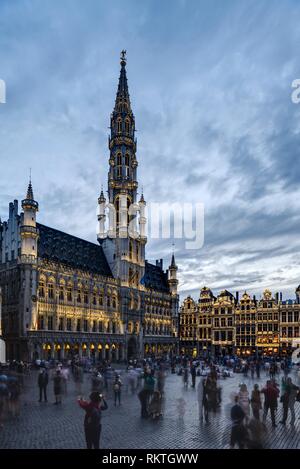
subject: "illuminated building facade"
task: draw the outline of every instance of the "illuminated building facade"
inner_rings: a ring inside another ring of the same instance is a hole
[[[258,301],[257,308],[257,318],[256,341],[256,346],[265,353],[271,352],[275,354],[279,352],[279,309],[280,305],[278,299],[273,297],[270,290],[266,289],[263,293],[263,298]]]
[[[226,354],[235,354],[235,326],[234,322],[235,302],[234,296],[229,291],[225,290],[218,295],[216,300],[213,305],[212,312],[212,343],[215,355]]]
[[[256,352],[256,320],[257,314],[256,301],[255,297],[251,298],[245,291],[241,298],[238,302],[238,293],[236,297],[237,300],[235,310],[236,343],[236,354],[252,354]]]
[[[199,353],[199,338],[198,333],[199,321],[197,304],[195,302],[189,295],[184,301],[180,309],[180,338],[181,352],[187,355],[193,356],[197,356]]]
[[[55,359],[71,358],[76,355],[80,357],[92,357],[96,359],[121,360],[129,358],[140,358],[149,354],[177,353],[178,341],[178,320],[177,267],[173,253],[169,268],[165,272],[162,259],[153,264],[145,261],[146,231],[145,202],[143,194],[137,202],[137,167],[135,129],[135,119],[131,108],[126,73],[126,58],[124,50],[121,55],[121,68],[115,104],[110,120],[108,192],[107,201],[102,190],[98,199],[99,209],[98,220],[99,224],[98,245],[41,224],[35,219],[40,206],[34,197],[31,180],[19,214],[17,200],[9,204],[9,219],[0,224],[0,285],[2,289],[3,336],[6,342],[7,358],[29,360],[38,358]],[[108,203],[114,207],[114,225],[109,221],[109,227],[106,233]]]
[[[280,347],[283,352],[289,353],[298,346],[300,345],[300,335],[299,331],[300,327],[300,285],[296,290],[296,300],[290,300],[282,301],[279,313],[279,327]]]
[[[281,354],[289,354],[300,345],[300,285],[296,290],[296,299],[283,301],[281,293],[276,293],[275,298],[267,288],[264,292],[261,299],[257,300],[255,296],[251,297],[246,291],[240,298],[238,291],[235,296],[226,290],[222,291],[216,298],[207,287],[202,288],[199,299],[197,304],[190,296],[184,300],[180,309],[180,347],[181,353],[195,356],[200,354],[204,356],[235,354],[243,356],[247,356],[255,354],[261,356]]]
[[[211,353],[212,345],[212,336],[211,332],[212,326],[212,310],[215,298],[211,290],[206,287],[203,287],[200,292],[200,296],[198,302],[198,320],[199,324],[198,327],[199,349],[203,356],[206,356]]]

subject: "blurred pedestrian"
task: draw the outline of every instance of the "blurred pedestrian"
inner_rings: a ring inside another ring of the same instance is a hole
[[[247,435],[247,431],[243,423],[245,417],[245,413],[239,403],[239,397],[235,395],[235,403],[231,410],[231,416],[232,424],[230,442],[230,447],[233,449],[237,443],[239,449],[243,449],[246,444]]]
[[[279,395],[279,391],[275,385],[269,380],[268,380],[265,387],[261,391],[264,395],[264,408],[263,421],[265,422],[266,420],[269,409],[270,409],[272,424],[273,427],[276,427],[275,412],[277,408],[277,400]]]
[[[260,411],[262,407],[260,392],[258,384],[255,384],[253,390],[252,389],[251,400],[250,399],[252,411],[254,418],[255,418],[259,420],[260,418]]]
[[[183,371],[183,382],[185,387],[187,388],[188,386],[189,375],[187,366],[186,366]]]
[[[204,379],[202,378],[201,377],[197,387],[197,396],[199,412],[199,419],[202,423],[203,419],[203,415],[204,397]]]
[[[47,402],[47,390],[48,382],[49,380],[47,371],[45,368],[41,368],[39,372],[38,378],[39,394],[39,402],[42,402],[43,395],[44,397],[44,401]]]
[[[62,380],[61,371],[58,369],[55,374],[53,379],[54,383],[54,387],[55,403],[53,404],[61,404],[62,402],[61,398],[62,394]]]
[[[295,406],[296,399],[299,389],[292,381],[290,377],[286,379],[286,384],[284,393],[282,397],[283,407],[283,418],[281,422],[280,423],[285,425],[288,415],[288,410],[290,410],[291,415],[291,419],[290,424],[293,426],[295,423],[295,410],[294,406]]]
[[[195,388],[196,380],[196,366],[193,364],[191,367],[190,374],[191,372],[192,382],[192,387]]]
[[[153,396],[149,405],[149,415],[153,418],[151,419],[156,419],[162,416],[162,397],[161,393],[157,390],[158,391],[154,391]]]
[[[263,449],[264,447],[264,438],[266,431],[266,427],[256,418],[251,418],[247,425],[246,430],[247,428],[247,439],[246,437],[247,444],[247,448],[250,449]]]
[[[250,414],[250,404],[249,393],[247,387],[248,386],[244,383],[243,382],[240,386],[240,390],[238,394],[239,403],[245,414],[246,418],[248,418]]]
[[[162,394],[164,393],[165,377],[165,373],[162,367],[161,366],[158,372],[157,379],[157,390]]]
[[[17,378],[12,381],[9,381],[9,387],[8,385],[9,395],[9,409],[12,417],[15,417],[20,415],[20,403],[21,387],[18,379]]]
[[[114,405],[117,406],[117,400],[120,406],[121,404],[121,392],[122,382],[119,375],[116,375],[115,380],[113,385],[114,397]]]

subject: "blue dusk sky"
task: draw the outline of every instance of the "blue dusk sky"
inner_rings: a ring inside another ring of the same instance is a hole
[[[295,288],[300,282],[300,169],[299,162],[300,140],[300,105],[291,101],[292,81],[300,77],[300,1],[205,0],[129,0],[123,1],[79,0],[0,0],[0,79],[5,80],[7,88],[6,104],[0,104],[0,215],[3,221],[7,218],[9,201],[24,198],[31,166],[34,194],[40,205],[38,220],[42,223],[95,242],[97,201],[101,186],[107,187],[109,117],[113,108],[119,73],[119,56],[122,49],[127,49],[127,73],[132,106],[136,119],[138,147],[138,179],[148,202],[202,202],[205,207],[205,239],[202,249],[186,250],[183,241],[175,240],[181,299],[189,293],[198,298],[200,286],[210,286],[216,294],[222,289],[246,291],[260,295],[265,288],[283,292],[285,297],[294,295]],[[172,239],[148,240],[146,258],[151,261],[163,257],[167,266],[170,260]]]

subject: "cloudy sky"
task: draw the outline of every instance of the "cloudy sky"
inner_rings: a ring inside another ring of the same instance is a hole
[[[136,117],[139,169],[138,178],[148,202],[204,203],[205,208],[205,236],[203,248],[187,251],[184,240],[174,240],[179,273],[181,299],[190,292],[197,299],[201,285],[210,286],[216,293],[223,288],[260,294],[264,288],[283,291],[285,296],[292,296],[295,288],[300,282],[300,193],[299,180],[300,106],[291,101],[291,82],[300,76],[299,46],[300,40],[300,5],[299,1],[205,0],[86,1],[68,0],[0,0],[0,78],[6,81],[8,102],[0,107],[0,216],[5,220],[9,201],[23,198],[31,166],[35,197],[41,203],[38,221],[92,241],[96,240],[96,206],[101,184],[107,185],[108,157],[107,139],[110,113],[113,107],[119,72],[120,49],[127,49],[127,69],[132,105]],[[150,261],[162,257],[169,263],[172,239],[148,240],[147,257]]]

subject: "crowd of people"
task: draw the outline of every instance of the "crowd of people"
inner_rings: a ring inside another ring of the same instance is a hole
[[[300,401],[300,387],[294,383],[289,374],[291,370],[291,364],[289,360],[258,360],[254,358],[246,360],[226,357],[211,362],[205,361],[199,362],[191,360],[183,361],[179,374],[183,375],[184,386],[188,387],[189,375],[192,381],[191,387],[195,387],[195,375],[201,376],[197,387],[197,394],[199,409],[199,418],[201,422],[210,423],[210,415],[215,416],[221,405],[222,400],[221,393],[222,389],[219,383],[221,379],[232,375],[224,373],[224,365],[229,374],[231,369],[252,381],[261,379],[261,373],[265,372],[266,382],[262,387],[259,383],[254,383],[251,392],[245,382],[240,383],[239,388],[230,395],[230,402],[227,408],[231,424],[230,447],[247,448],[264,448],[266,444],[267,428],[266,422],[269,414],[273,428],[277,427],[276,417],[279,413],[279,400],[282,405],[280,425],[286,425],[289,413],[291,427],[295,429],[295,404]],[[299,383],[299,370],[297,379]],[[179,415],[183,411],[179,409]]]
[[[242,359],[238,357],[221,357],[213,359],[195,359],[184,356],[169,359],[152,357],[141,361],[131,360],[124,366],[117,365],[118,369],[107,361],[90,365],[78,357],[63,363],[57,362],[49,363],[41,361],[31,364],[13,361],[0,369],[0,426],[3,427],[5,419],[19,417],[21,410],[21,397],[26,388],[27,378],[34,374],[37,380],[37,401],[48,403],[50,394],[53,404],[61,408],[65,397],[68,393],[69,383],[72,379],[78,398],[78,405],[85,411],[84,430],[87,448],[100,448],[101,420],[102,411],[108,408],[107,400],[111,400],[113,407],[120,407],[123,402],[123,393],[134,395],[140,400],[140,417],[157,423],[163,417],[165,402],[172,397],[165,394],[165,377],[170,373],[177,375],[182,379],[182,395],[176,398],[178,419],[184,419],[187,405],[186,398],[194,399],[191,394],[184,394],[187,389],[194,389],[199,408],[199,419],[202,425],[214,425],[216,414],[225,411],[230,423],[230,435],[227,442],[231,448],[266,448],[267,424],[269,418],[273,428],[279,425],[290,425],[295,428],[296,421],[295,406],[300,399],[299,379],[296,383],[290,375],[291,363],[286,359],[278,359],[264,360],[253,357]],[[237,390],[230,395],[230,403],[224,404],[222,397],[222,381],[234,375],[241,376],[241,382]],[[89,400],[82,397],[88,383],[90,389]],[[49,386],[52,390],[49,394]],[[266,383],[262,384],[264,378]]]

